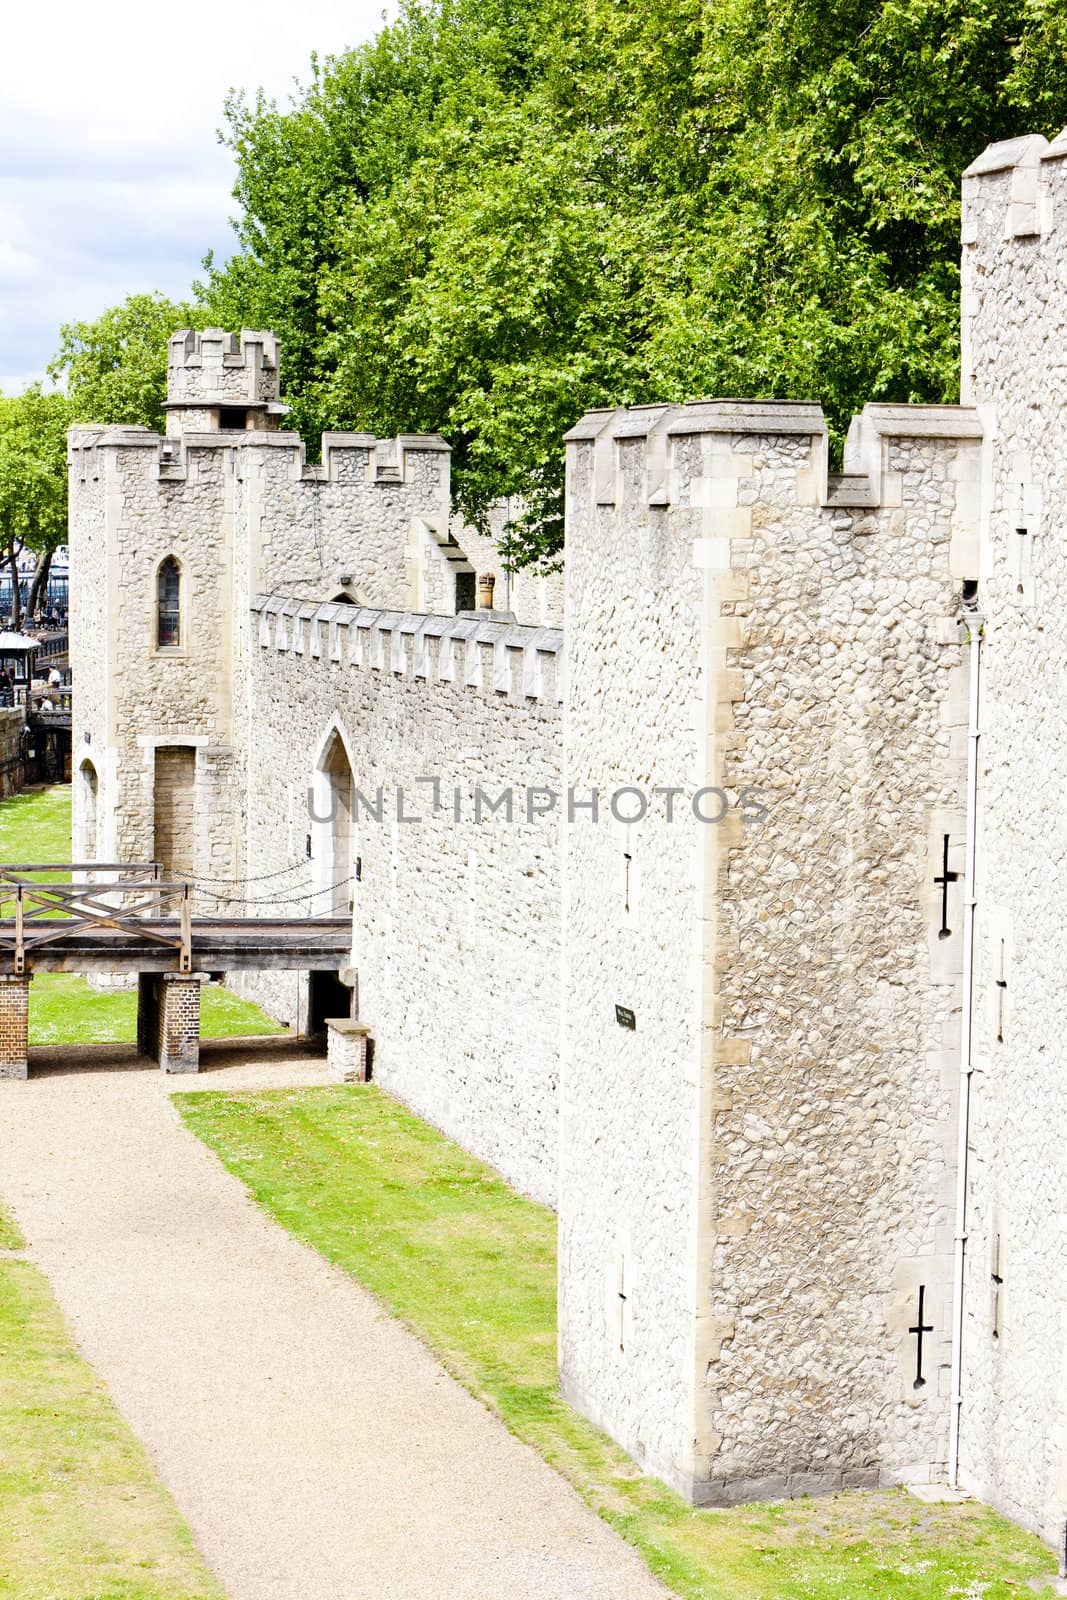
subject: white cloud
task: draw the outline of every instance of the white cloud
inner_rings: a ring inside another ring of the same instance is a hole
[[[217,0],[185,0],[179,10],[148,10],[141,0],[106,0],[89,8],[79,0],[51,0],[47,5],[8,7],[0,66],[0,389],[10,392],[43,371],[56,346],[61,322],[91,317],[133,291],[156,288],[176,296],[186,294],[208,248],[223,256],[234,246],[227,220],[234,211],[232,159],[216,138],[226,96],[234,88],[286,100],[295,79],[308,80],[311,54],[333,54],[372,36],[382,22],[379,0],[258,0],[256,7],[218,5]]]
[[[20,250],[14,245],[0,237],[0,287],[26,281],[32,276],[37,265],[35,257],[28,252]]]

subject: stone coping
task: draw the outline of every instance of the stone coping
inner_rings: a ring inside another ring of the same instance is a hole
[[[71,449],[85,449],[103,445],[137,448],[159,447],[164,441],[173,446],[182,444],[205,448],[233,448],[243,444],[270,448],[303,449],[301,434],[291,430],[194,430],[178,435],[162,435],[142,425],[76,424],[67,431]],[[440,434],[403,434],[383,439],[373,434],[357,432],[327,432],[320,436],[323,454],[340,449],[373,449],[380,444],[395,445],[400,451],[415,452],[450,453],[451,447]],[[266,410],[266,403],[235,401],[231,396],[231,402],[241,410]],[[207,409],[221,402],[215,397],[196,402],[196,407]]]
[[[563,691],[563,631],[556,629],[466,617],[383,610],[328,601],[316,602],[275,595],[256,595],[249,606],[258,623],[259,647],[304,658],[311,664],[324,659],[349,668],[387,673],[398,678],[434,680],[504,696],[513,704],[529,701],[559,704]]]
[[[704,433],[727,433],[734,436],[825,436],[827,429],[822,406],[810,402],[726,399],[693,401],[677,406],[645,406],[619,410],[605,409],[590,411],[563,437],[567,443],[648,438],[653,432],[673,437]],[[853,420],[853,430],[860,422],[884,435],[904,438],[927,437],[981,437],[983,431],[977,412],[971,407],[955,405],[920,405],[870,403]]]
[[[315,602],[293,597],[259,594],[252,598],[249,609],[263,621],[274,617],[286,624],[334,624],[341,628],[396,633],[413,640],[428,639],[497,645],[523,650],[532,649],[554,656],[562,651],[564,638],[562,629],[463,615],[451,615],[388,610],[329,601]]]

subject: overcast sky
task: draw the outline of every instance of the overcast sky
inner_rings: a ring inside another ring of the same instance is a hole
[[[280,100],[288,98],[294,77],[306,81],[311,53],[332,54],[371,37],[381,24],[383,0],[253,0],[253,4],[187,0],[164,7],[131,0],[21,0],[5,7],[0,54],[0,390],[12,393],[43,372],[56,347],[60,323],[92,316],[134,291],[157,289],[175,296],[185,295],[207,249],[226,255],[232,248],[232,161],[215,137],[229,88],[264,89]]]

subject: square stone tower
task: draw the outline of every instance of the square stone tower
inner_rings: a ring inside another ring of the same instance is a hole
[[[988,621],[983,649],[978,831],[974,1064],[968,1176],[967,1261],[959,1465],[965,1485],[1064,1549],[1067,1520],[1067,1270],[1064,1150],[1067,1146],[1067,1049],[1064,1025],[1064,907],[1067,903],[1067,732],[1064,713],[1067,648],[1067,452],[1064,445],[1067,398],[1067,129],[1051,142],[1038,134],[990,146],[968,169],[963,182],[963,393],[982,416],[988,447],[985,469],[988,507],[981,549],[981,607]]]
[[[246,693],[252,600],[279,591],[298,600],[343,600],[350,604],[454,610],[455,574],[449,559],[449,451],[438,436],[378,440],[369,434],[327,434],[322,441],[322,464],[308,464],[300,436],[277,427],[287,409],[279,400],[279,343],[272,333],[179,330],[169,342],[166,435],[140,427],[75,427],[70,436],[75,855],[85,861],[159,860],[172,875],[226,881],[239,875],[244,854],[242,795],[249,744],[256,736],[257,709]]]
[[[580,811],[564,832],[564,1015],[560,1086],[560,1357],[564,1393],[652,1471],[700,1504],[943,1475],[947,1447],[961,963],[967,671],[959,592],[974,576],[980,515],[983,424],[972,408],[869,406],[851,428],[844,475],[828,476],[825,420],[811,404],[718,402],[589,414],[568,436],[566,783],[580,803],[599,791],[600,821]]]
[[[279,344],[274,334],[245,330],[238,336],[214,328],[202,331],[182,330],[171,337],[168,348],[167,435],[219,430],[272,430],[288,409],[279,402]]]

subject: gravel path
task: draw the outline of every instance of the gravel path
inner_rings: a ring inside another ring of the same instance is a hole
[[[79,1345],[148,1449],[231,1600],[659,1600],[666,1594],[640,1561],[539,1458],[515,1439],[354,1283],[267,1219],[209,1151],[180,1123],[170,1089],[260,1087],[322,1081],[319,1063],[277,1053],[257,1064],[223,1053],[197,1079],[168,1080],[116,1050],[105,1069],[40,1072],[27,1083],[0,1082],[0,1191],[26,1234],[29,1256],[46,1271]]]

